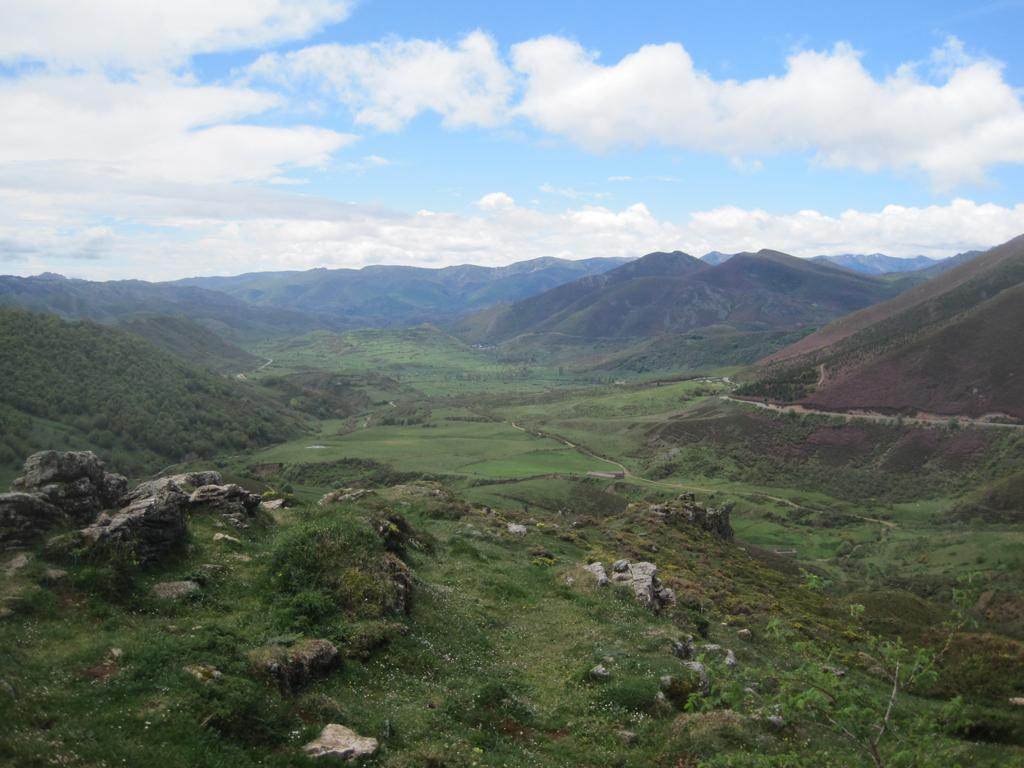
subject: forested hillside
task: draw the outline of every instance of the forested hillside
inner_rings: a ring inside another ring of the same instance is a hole
[[[281,440],[299,431],[299,421],[258,390],[178,360],[138,337],[91,322],[69,322],[56,317],[12,310],[0,310],[0,360],[4,361],[0,391],[0,464],[19,464],[32,451],[50,448],[92,448],[103,451],[128,473],[143,473],[190,456],[209,456]]]

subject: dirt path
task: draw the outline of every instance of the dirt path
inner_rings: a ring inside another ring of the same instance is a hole
[[[273,359],[268,358],[265,363],[264,363],[254,370],[257,372],[261,371],[265,369],[273,363]]]
[[[743,399],[730,395],[719,395],[720,399],[778,413],[795,413],[803,415],[818,415],[888,424],[902,423],[906,425],[927,426],[945,426],[954,418],[962,426],[969,426],[993,428],[1024,429],[1024,424],[1015,424],[996,422],[959,416],[955,417],[920,412],[913,416],[893,416],[872,412],[849,412],[829,411],[811,408],[799,404],[788,405]]]

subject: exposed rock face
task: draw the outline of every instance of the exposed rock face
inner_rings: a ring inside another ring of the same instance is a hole
[[[376,739],[361,736],[345,726],[337,724],[328,724],[316,739],[306,744],[303,748],[304,752],[314,758],[326,757],[343,760],[354,761],[362,757],[369,756],[375,753],[378,747],[378,743]]]
[[[39,495],[48,502],[63,511],[76,522],[90,522],[101,510],[118,506],[127,489],[127,481],[124,476],[106,472],[102,461],[92,451],[44,451],[31,455],[25,462],[22,476],[15,480],[14,487],[18,490]]]
[[[412,574],[404,562],[394,554],[388,554],[386,564],[387,570],[393,586],[390,609],[396,614],[408,614],[412,609],[413,586]]]
[[[730,521],[732,504],[727,504],[720,508],[708,508],[697,502],[693,493],[684,493],[676,501],[649,505],[648,511],[655,518],[671,524],[687,524],[699,527],[718,537],[731,541],[734,536]]]
[[[143,482],[126,494],[125,501],[129,502],[149,497],[169,491],[188,495],[197,488],[207,485],[221,485],[223,481],[222,476],[217,471],[196,471],[163,477],[153,480]]]
[[[28,546],[44,532],[67,521],[67,517],[62,510],[51,504],[41,495],[19,492],[0,493],[0,546],[8,547]]]
[[[248,518],[254,516],[261,502],[260,495],[249,492],[237,484],[220,485],[212,484],[198,486],[190,495],[189,502],[194,506],[207,506],[220,512],[224,518],[239,528],[245,528],[248,524]]]
[[[276,682],[281,691],[286,693],[295,690],[314,678],[326,674],[336,664],[338,657],[338,650],[332,643],[323,639],[306,639],[289,646],[277,645],[265,646],[250,652],[249,658],[258,670]]]
[[[626,582],[632,588],[637,601],[657,612],[664,608],[675,604],[676,598],[674,591],[663,585],[657,575],[657,566],[649,562],[639,562],[635,563],[626,563],[625,569],[614,573],[612,578],[618,582]]]
[[[153,496],[136,500],[117,512],[101,514],[94,523],[81,531],[83,537],[94,544],[120,544],[132,549],[140,564],[145,565],[158,561],[183,542],[187,534],[185,515],[187,497],[175,491],[165,491]]]

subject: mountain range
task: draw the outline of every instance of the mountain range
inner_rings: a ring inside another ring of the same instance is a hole
[[[653,253],[602,274],[583,278],[505,307],[495,308],[466,319],[457,327],[460,333],[471,340],[494,343],[524,334],[557,334],[588,338],[645,338],[711,327],[736,331],[787,331],[820,324],[895,295],[901,287],[885,280],[767,250],[756,253],[741,253],[715,266],[682,252]]]
[[[626,263],[626,258],[598,258],[575,260],[540,258],[500,267],[462,265],[435,269],[400,266],[370,266],[359,269],[318,269],[298,271],[250,273],[232,277],[199,277],[182,280],[169,285],[219,291],[252,305],[298,310],[308,314],[326,317],[350,327],[382,327],[441,322],[504,302],[514,302],[579,278],[602,273]]]

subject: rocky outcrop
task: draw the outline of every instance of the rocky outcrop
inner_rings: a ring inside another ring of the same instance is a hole
[[[92,451],[44,451],[31,455],[25,462],[22,476],[15,480],[14,487],[17,491],[39,495],[47,502],[61,510],[76,522],[84,523],[93,520],[101,510],[118,506],[127,489],[127,481],[124,476],[106,472],[104,463]]]
[[[187,536],[185,512],[188,499],[184,494],[173,491],[164,491],[152,496],[135,500],[119,511],[101,514],[94,523],[81,531],[83,538],[94,546],[121,546],[129,548],[141,565],[147,565],[160,560],[180,545]]]
[[[386,557],[385,567],[392,586],[389,609],[395,614],[407,614],[412,610],[413,587],[412,575],[407,565],[398,557],[389,553]]]
[[[708,508],[696,501],[694,494],[686,493],[681,495],[674,501],[648,505],[647,512],[656,519],[671,524],[683,524],[696,526],[714,535],[726,540],[732,540],[734,536],[730,521],[730,516],[733,505],[729,503],[719,508]]]
[[[378,743],[376,739],[361,736],[347,727],[337,724],[328,724],[316,739],[304,745],[303,750],[306,754],[314,758],[328,757],[337,760],[354,761],[362,757],[370,756],[377,751]]]
[[[261,496],[250,492],[235,484],[206,484],[198,487],[190,494],[189,503],[194,506],[204,506],[220,512],[222,516],[238,528],[245,528],[248,524],[248,519],[255,515],[261,502]]]
[[[18,547],[30,545],[46,531],[65,523],[69,520],[63,511],[47,501],[41,495],[21,492],[0,493],[0,547]]]
[[[215,471],[196,471],[162,477],[152,480],[142,482],[125,495],[125,501],[129,502],[153,496],[170,491],[182,494],[189,495],[197,488],[208,485],[223,485],[222,475]]]
[[[637,601],[657,612],[676,603],[676,596],[673,590],[663,585],[657,575],[658,568],[655,564],[648,562],[629,563],[625,561],[618,561],[615,565],[622,569],[614,571],[612,579],[617,582],[627,583],[632,589]]]
[[[250,660],[258,671],[274,681],[284,694],[295,690],[313,679],[324,675],[332,669],[338,660],[338,650],[332,643],[324,639],[305,639],[290,645],[270,645],[255,649],[249,653]]]
[[[325,494],[319,501],[318,504],[324,506],[329,504],[355,501],[373,492],[367,489],[346,488],[342,488]]]

